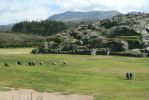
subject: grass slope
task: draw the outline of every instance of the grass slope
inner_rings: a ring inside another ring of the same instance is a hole
[[[0,32],[0,48],[9,48],[14,47],[12,48],[21,47],[19,48],[24,47],[34,47],[38,46],[42,43],[43,43],[45,39],[46,38],[41,36],[35,35],[29,35],[18,33],[4,33]]]
[[[8,54],[6,53],[0,53],[0,90],[4,90],[3,86],[4,87],[31,88],[35,90],[42,91],[55,92],[63,92],[67,94],[74,93],[86,94],[94,96],[95,100],[148,100],[149,96],[149,58],[134,58],[128,57],[108,56],[104,56],[70,55],[41,55],[23,54],[17,53],[19,54],[11,54],[12,50],[20,52],[21,49],[16,50],[16,49],[7,50]],[[134,79],[130,81],[125,80],[125,72],[132,71],[134,75]],[[37,63],[35,67],[31,67],[27,66],[27,62],[28,62],[34,59]],[[14,64],[18,60],[24,63],[22,66],[16,65]],[[7,61],[10,67],[3,67],[3,63]],[[39,62],[44,60],[44,65],[40,67]],[[57,62],[57,66],[50,64],[54,61]],[[26,52],[30,49],[22,49],[21,53],[22,52]],[[66,61],[70,64],[66,65],[61,64]],[[4,49],[0,49],[0,52],[4,52]]]

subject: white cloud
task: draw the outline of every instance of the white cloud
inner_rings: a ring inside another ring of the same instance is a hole
[[[55,2],[59,4],[62,10],[86,10],[84,11],[89,10],[116,10],[120,11],[124,13],[132,11],[146,11],[147,8],[149,8],[148,5],[147,6],[149,0],[52,0]]]
[[[0,24],[6,24],[13,23],[24,20],[38,20],[45,19],[51,15],[55,13],[57,13],[67,11],[83,11],[100,10],[117,10],[121,12],[125,13],[133,11],[140,11],[149,12],[149,7],[148,2],[149,0],[0,0]]]
[[[46,19],[50,15],[54,13],[54,10],[47,6],[46,5],[50,1],[43,0],[43,2],[40,2],[40,0],[30,0],[30,2],[27,2],[24,0],[21,1],[17,0],[8,1],[10,0],[0,0],[0,23],[1,25],[4,24],[14,23],[25,20],[37,20]]]

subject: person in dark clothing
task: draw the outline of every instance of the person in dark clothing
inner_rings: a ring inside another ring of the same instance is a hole
[[[133,74],[131,72],[127,72],[126,75],[126,79],[128,80],[132,80]]]

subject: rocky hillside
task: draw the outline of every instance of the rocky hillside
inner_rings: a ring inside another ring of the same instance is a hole
[[[81,25],[74,29],[70,29],[58,34],[54,35],[47,39],[47,42],[38,49],[38,52],[46,52],[44,53],[56,52],[58,53],[64,51],[69,51],[68,53],[72,52],[73,49],[74,51],[81,50],[87,50],[96,49],[99,54],[104,52],[111,51],[111,54],[127,55],[140,56],[147,56],[149,51],[148,46],[149,48],[149,14],[141,13],[128,13],[130,14],[123,15],[119,15],[112,18],[103,20]],[[56,50],[57,51],[52,51],[52,50]]]
[[[121,14],[119,12],[115,11],[97,11],[83,12],[78,12],[80,11],[74,12],[69,11],[59,14],[57,14],[53,15],[48,18],[50,20],[55,20],[67,22],[70,21],[75,21],[90,20],[99,20],[103,19],[110,18],[119,14]]]

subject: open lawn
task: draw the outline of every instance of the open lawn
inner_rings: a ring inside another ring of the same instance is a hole
[[[12,49],[6,48],[4,49],[0,48],[0,55],[9,55],[22,54],[30,54],[33,48],[10,48]]]
[[[28,88],[33,89],[38,91],[57,92],[62,92],[68,94],[74,93],[81,94],[93,95],[95,100],[149,100],[149,58],[137,58],[129,57],[107,56],[101,56],[79,55],[59,55],[54,54],[44,55],[33,55],[29,53],[31,49],[0,49],[0,90],[6,90],[5,86],[6,87],[19,88]],[[125,80],[125,73],[128,71],[133,72],[134,76],[133,80]],[[36,60],[36,66],[32,67],[27,65],[28,61]],[[16,61],[21,61],[24,65],[15,65]],[[9,67],[3,67],[5,62],[9,63]],[[40,66],[39,62],[43,61],[44,65]],[[63,65],[64,61],[68,62],[68,65]],[[59,65],[52,65],[52,62],[55,62]]]

